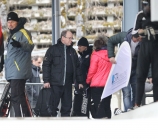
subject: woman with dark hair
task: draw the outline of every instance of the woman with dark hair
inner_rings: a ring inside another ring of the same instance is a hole
[[[100,102],[101,100],[101,96],[105,85],[110,71],[112,65],[109,60],[108,56],[107,47],[107,43],[108,39],[106,36],[102,35],[103,36],[98,36],[94,43],[94,47],[95,51],[93,52],[91,56],[90,65],[86,81],[88,85],[89,84],[90,84],[91,92],[92,97],[96,111],[95,117],[93,118],[102,118],[106,117],[107,118],[111,118],[111,110],[110,106],[111,100],[111,95],[102,100],[101,104]]]

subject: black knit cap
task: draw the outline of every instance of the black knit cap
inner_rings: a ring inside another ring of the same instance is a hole
[[[7,17],[7,21],[12,20],[17,21],[18,23],[19,20],[18,15],[14,12],[10,12]]]
[[[89,47],[89,45],[88,40],[84,37],[82,37],[78,42],[78,44],[76,45],[80,46],[84,46]]]

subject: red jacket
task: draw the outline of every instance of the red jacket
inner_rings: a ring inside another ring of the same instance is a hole
[[[90,84],[90,87],[104,87],[106,82],[112,65],[109,60],[108,55],[108,54],[107,50],[101,50],[99,51],[94,51],[91,56],[90,65],[86,81],[87,84]]]

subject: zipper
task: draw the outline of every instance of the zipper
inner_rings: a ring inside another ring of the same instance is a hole
[[[73,81],[75,81],[75,76],[74,75],[76,75],[75,65],[74,56],[74,52],[72,52],[71,48],[70,50],[72,63],[73,65]],[[72,55],[73,54],[73,57]]]
[[[64,72],[64,76],[63,85],[65,85],[66,72],[66,45],[64,45],[64,49],[65,59],[65,65]]]
[[[19,72],[20,70],[20,69],[16,61],[14,61],[15,64],[18,70]]]

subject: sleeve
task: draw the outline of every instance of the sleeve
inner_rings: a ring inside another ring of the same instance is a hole
[[[134,26],[133,29],[134,30],[142,29],[142,21],[141,16],[143,13],[143,11],[142,11],[140,12],[136,15]]]
[[[32,52],[32,51],[34,47],[34,45],[32,39],[31,34],[26,31],[25,29],[21,29],[20,32],[22,33],[21,37],[19,41],[21,45],[21,49],[23,49],[25,51]]]
[[[4,64],[4,48],[3,37],[2,35],[2,40],[0,48],[0,72],[2,72]]]
[[[4,63],[4,55],[0,56],[0,72],[2,72]]]
[[[90,65],[87,77],[86,82],[88,84],[90,84],[93,77],[97,71],[98,65],[98,57],[96,55],[92,54],[91,56]]]
[[[111,57],[115,57],[114,50],[115,46],[117,46],[120,42],[121,44],[124,39],[127,33],[125,32],[121,32],[109,38],[107,46],[108,53],[108,57],[111,58]]]
[[[53,46],[49,47],[49,49],[47,51],[43,60],[42,68],[43,74],[43,79],[44,83],[50,83],[51,78],[50,80],[51,74],[51,65],[53,58],[53,54],[51,53],[52,49]]]
[[[74,49],[74,57],[75,61],[76,65],[75,63],[76,67],[76,80],[78,84],[83,84],[83,76],[81,70],[80,62],[76,52]]]

